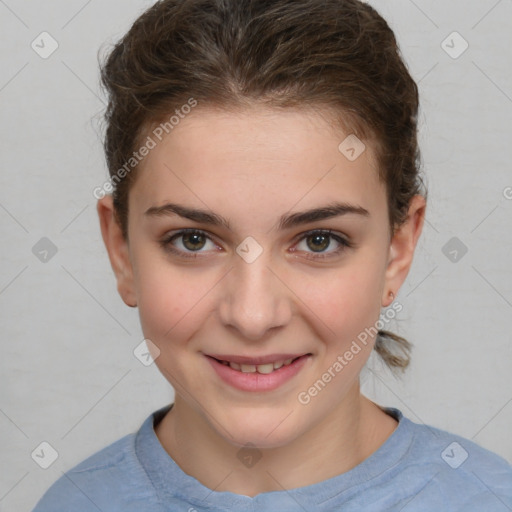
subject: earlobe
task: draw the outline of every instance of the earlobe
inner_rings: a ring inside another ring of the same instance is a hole
[[[112,196],[106,196],[98,200],[97,208],[102,236],[117,283],[117,289],[123,301],[130,307],[136,307],[137,303],[134,282],[134,277],[132,265],[130,258],[128,243],[123,236],[121,228],[116,218],[114,209]]]
[[[390,245],[388,262],[385,274],[385,285],[383,290],[382,303],[383,307],[387,307],[393,301],[395,296],[408,274],[412,264],[415,249],[424,224],[426,205],[426,201],[424,197],[420,195],[415,195],[411,200],[406,221],[397,229],[392,238]],[[390,302],[390,291],[394,294]]]
[[[382,307],[387,307],[393,302],[395,298],[395,294],[390,290],[387,294],[387,298],[385,302],[383,301]]]

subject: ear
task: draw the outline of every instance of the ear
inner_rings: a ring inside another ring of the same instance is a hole
[[[394,234],[390,243],[388,264],[386,269],[385,278],[385,285],[383,290],[382,303],[383,307],[387,307],[394,300],[389,298],[389,291],[393,292],[395,296],[408,274],[412,263],[415,249],[424,224],[426,207],[426,201],[424,197],[420,195],[414,195],[410,202],[407,219]]]
[[[112,196],[108,195],[98,200],[97,209],[99,217],[102,236],[107,250],[111,265],[117,280],[117,288],[120,295],[123,300],[128,306],[133,307],[137,305],[133,273],[133,269],[129,254],[128,241],[123,237],[121,228],[115,215]]]

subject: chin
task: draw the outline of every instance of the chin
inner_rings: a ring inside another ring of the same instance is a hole
[[[293,441],[299,434],[296,415],[287,410],[280,410],[262,411],[260,407],[251,410],[245,409],[237,413],[231,414],[225,417],[225,425],[230,426],[223,432],[219,432],[227,441],[236,446],[243,447],[249,444],[262,449],[267,449],[281,447],[286,445]]]

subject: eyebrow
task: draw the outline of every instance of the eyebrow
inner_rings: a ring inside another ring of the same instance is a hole
[[[369,211],[362,207],[343,202],[336,202],[324,206],[289,214],[285,214],[280,217],[277,229],[282,230],[313,222],[349,214],[359,215],[365,217],[370,217]],[[199,223],[208,224],[215,226],[222,226],[230,230],[230,226],[229,221],[222,216],[208,210],[196,209],[173,203],[168,203],[158,207],[154,206],[146,210],[145,215],[151,217],[158,217],[172,215],[176,215]]]

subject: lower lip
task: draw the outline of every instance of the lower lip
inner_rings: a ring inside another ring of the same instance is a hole
[[[289,365],[285,365],[269,374],[261,374],[257,372],[249,373],[245,373],[233,369],[229,366],[221,363],[215,359],[207,356],[208,360],[218,375],[223,381],[237,389],[245,391],[257,391],[255,392],[270,391],[276,389],[297,374],[303,367],[306,361],[311,356],[305,355],[298,358]]]

